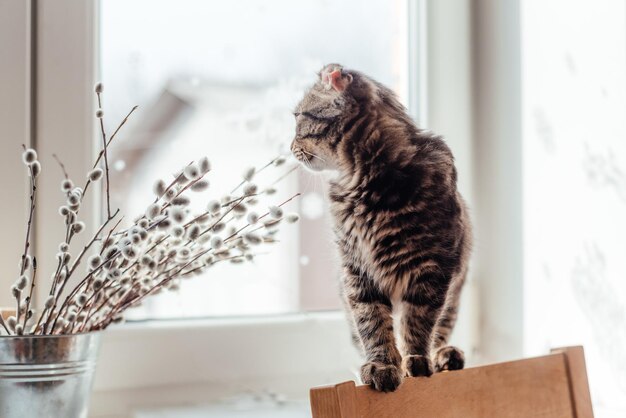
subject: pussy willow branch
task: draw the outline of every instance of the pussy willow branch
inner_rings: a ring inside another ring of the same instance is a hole
[[[161,198],[163,196],[173,187],[184,177],[184,170],[177,175],[174,179],[166,188],[162,196],[161,197],[157,196],[154,202],[158,202]],[[193,160],[192,162],[189,162],[185,168],[193,164]]]
[[[94,329],[102,329],[97,327],[105,326],[106,327],[115,316],[126,309],[131,305],[141,300],[147,296],[153,293],[156,289],[161,287],[174,278],[178,276],[179,273],[198,259],[213,250],[208,248],[207,250],[200,252],[184,265],[178,269],[176,273],[170,275],[155,285],[145,293],[141,294],[127,302],[122,304],[118,303],[118,305],[114,306],[104,319],[94,326]],[[159,277],[162,274],[167,274],[171,271],[177,268],[177,266],[175,266],[170,269],[157,275],[155,279]]]
[[[177,175],[174,179],[166,188],[163,194],[163,196],[173,187],[181,180],[184,174],[181,170],[181,173]],[[150,225],[146,230],[148,231],[156,227],[163,221],[168,217],[160,220]],[[116,236],[126,234],[130,230],[130,226],[129,228],[119,231],[112,235]],[[160,200],[162,196],[161,197],[157,196],[154,201],[155,204]],[[193,161],[188,163],[186,167],[194,163]],[[138,219],[143,219],[147,216],[143,215]],[[202,178],[207,174],[205,173],[200,177]],[[168,206],[164,206],[161,211],[167,207]],[[178,194],[175,196],[177,197],[180,195]]]
[[[25,240],[24,251],[21,259],[20,276],[24,274],[26,266],[25,262],[28,252],[30,245],[30,240],[32,225],[33,218],[35,209],[36,193],[37,189],[36,182],[36,177],[34,174],[33,168],[29,165],[30,183],[30,207],[26,233]],[[19,297],[17,297],[17,306],[16,315],[17,321],[19,324],[20,316],[20,308]],[[23,148],[26,149],[25,145],[22,145]]]
[[[61,275],[63,267],[63,260],[59,259],[53,278],[53,283],[51,287],[50,296],[52,296],[55,294],[58,284],[61,279]],[[65,235],[64,242],[69,246],[73,237],[72,226],[72,222],[68,222],[68,220],[66,217],[66,230]],[[55,153],[53,156],[61,168],[66,179],[70,178],[69,177],[64,164]],[[86,193],[86,189],[84,189],[81,198],[81,203],[84,198]],[[78,208],[75,213],[77,217],[78,212]]]
[[[99,289],[99,291],[92,292],[92,294],[82,306],[80,306],[76,314],[76,317],[72,324],[72,332],[73,332],[75,328],[74,326],[77,319],[78,321],[78,316],[86,309],[90,310],[92,308],[91,304],[94,300],[97,295],[100,291]],[[111,283],[108,278],[107,278],[103,284],[103,288],[101,290],[105,289],[106,287],[111,285]],[[78,331],[80,332],[82,330],[80,326],[79,327]],[[88,321],[86,320],[81,324],[83,325]]]
[[[64,264],[63,263],[63,259],[59,258],[55,272],[53,277],[53,281],[49,295],[52,296],[55,294],[58,284],[61,279],[61,275]],[[72,224],[68,222],[66,226],[66,231],[64,241],[67,245],[69,245],[73,236],[71,232]]]
[[[93,244],[102,231],[106,228],[107,224],[119,213],[119,209],[115,211],[112,217],[106,220],[94,235],[90,242],[84,247],[80,254],[76,259],[57,295],[54,304],[55,308],[69,278],[74,272],[80,263],[82,258]],[[85,281],[84,279],[79,285],[75,287],[73,291],[70,293],[61,306],[54,321],[52,328],[53,330],[59,317],[63,315],[65,310],[69,307],[68,301],[74,297]],[[91,271],[87,276],[93,275],[94,271]],[[97,268],[102,268],[103,263]],[[51,312],[55,312],[53,307]],[[119,225],[120,219],[116,225]],[[47,324],[50,319],[45,323]]]
[[[265,165],[260,168],[259,170],[255,170],[254,174],[256,175],[264,170],[270,166],[282,156],[278,156],[273,159]],[[237,185],[231,192],[231,194],[238,190],[244,183],[245,185],[246,180],[245,179]]]
[[[67,276],[62,283],[60,291],[56,292],[57,281],[60,277],[62,267],[60,262],[53,283],[53,287],[51,295],[55,295],[55,304],[51,309],[45,324],[44,328],[47,327],[60,297],[65,286],[73,272],[88,248],[92,245],[102,230],[118,213],[119,209],[112,215],[110,205],[110,190],[109,177],[108,154],[108,146],[127,121],[132,113],[138,108],[135,105],[118,126],[114,133],[107,142],[104,126],[103,118],[99,118],[103,144],[103,148],[100,152],[94,164],[94,169],[99,163],[100,160],[104,155],[105,165],[107,212],[107,219],[98,231],[87,247],[83,249],[79,257],[68,272]],[[68,229],[65,242],[69,244],[72,238],[71,225],[68,225]],[[90,183],[88,179],[83,190],[83,194],[81,198],[81,203],[84,198]],[[64,164],[55,156],[63,171],[66,178],[68,177]],[[64,307],[66,307],[64,302],[55,319],[53,327],[61,314]],[[101,94],[97,92],[98,105],[101,110],[102,107]]]
[[[32,301],[33,291],[35,287],[35,283],[37,274],[37,264],[36,257],[33,257],[32,264],[32,268],[33,274],[30,286],[29,296],[27,298],[27,303],[23,325],[24,332],[26,332],[26,324],[32,314],[30,310],[31,305]]]
[[[54,304],[50,309],[44,309],[41,313],[42,318],[47,311],[47,315],[42,328],[42,333],[45,334],[48,327],[51,319],[54,315],[56,307],[56,300]],[[65,273],[67,274],[67,264],[64,264],[62,268],[63,269],[65,269]],[[58,295],[54,298],[58,299]]]
[[[61,273],[61,265],[57,268],[57,272],[53,283],[53,287],[55,294],[55,303],[50,312],[44,326],[44,330],[48,326],[60,297],[65,286],[85,252],[91,246],[102,230],[119,211],[119,208],[112,216],[110,204],[110,186],[108,156],[108,146],[124,124],[125,124],[130,116],[137,108],[135,105],[118,126],[112,136],[107,140],[102,116],[99,118],[103,145],[103,147],[94,164],[94,168],[97,166],[102,156],[104,156],[105,164],[106,195],[107,207],[107,219],[86,248],[84,248],[79,257],[68,272],[66,277],[61,285],[60,291],[56,293],[56,283]],[[72,235],[70,231],[72,225],[68,225],[68,231],[66,234],[66,243],[70,244]],[[83,194],[81,198],[81,203],[84,198],[91,181],[88,179],[83,190]],[[65,306],[64,302],[54,321],[54,327]],[[97,93],[98,105],[101,110],[102,108],[101,94]],[[55,156],[62,168],[66,177],[68,177],[63,163]]]
[[[108,148],[115,137],[120,130],[125,124],[128,120],[131,115],[139,106],[134,106],[131,110],[121,122],[106,143],[108,150]],[[98,165],[101,159],[104,154],[104,150],[100,150],[100,151],[94,163],[92,168],[95,169]],[[83,189],[83,196],[88,189],[90,184],[91,184],[91,180],[88,178]]]
[[[117,134],[127,121],[132,114],[138,107],[139,106],[135,105],[121,122],[116,129],[107,142],[107,147],[109,146]],[[93,166],[94,170],[97,167],[104,153],[104,150],[101,150],[99,153],[98,157],[97,157]]]
[[[109,311],[105,312],[105,316],[96,323],[91,325],[90,329],[101,329],[106,328],[117,315],[129,307],[145,298],[164,286],[172,280],[183,275],[190,274],[202,267],[206,267],[206,262],[203,266],[186,271],[185,270],[199,259],[214,249],[210,248],[200,252],[194,256],[187,262],[181,266],[177,264],[167,269],[168,257],[161,262],[162,267],[162,271],[153,278],[154,281],[163,275],[165,277],[144,293],[138,293],[128,300],[128,295],[134,293],[133,290],[137,284],[131,286],[125,293]],[[101,310],[109,300],[115,296],[115,292],[106,297],[106,302],[97,307],[96,311],[92,311],[89,316],[90,319],[95,317]],[[277,206],[282,207],[301,194],[297,193]],[[85,320],[78,330],[80,331],[84,329],[88,320]],[[232,240],[241,230],[224,240]],[[225,258],[228,259],[233,259],[242,257],[242,255]],[[261,219],[269,215],[269,212],[258,218]],[[248,196],[244,196],[236,200],[241,201]],[[223,219],[229,211],[228,211],[219,219]],[[212,225],[209,230],[221,220],[219,220]]]
[[[31,333],[35,335],[42,324],[41,323],[44,317],[45,311],[47,310],[44,310],[39,316],[39,318],[35,326],[31,329]]]
[[[90,312],[77,331],[82,332],[89,321],[97,315],[104,306],[108,304],[109,301],[113,296],[124,289],[120,288],[114,291],[111,295],[104,297],[104,301],[94,310]],[[125,300],[125,299],[130,293],[137,284],[135,283],[128,289],[124,293],[120,298],[121,301]]]
[[[172,205],[172,201],[183,194],[186,191],[191,187],[204,178],[209,171],[205,172],[207,173],[204,173],[198,178],[192,181],[191,181],[187,184],[179,191],[177,193],[170,201],[163,205],[162,210],[161,208],[162,211],[166,209],[170,206]]]
[[[8,335],[10,335],[11,334],[3,319],[1,313],[0,315],[0,324],[5,330]]]
[[[142,300],[164,286],[172,280],[182,275],[186,275],[206,265],[187,271],[185,270],[200,258],[214,249],[210,248],[197,254],[190,260],[182,266],[177,265],[167,268],[169,261],[169,256],[162,260],[159,264],[162,270],[152,279],[155,280],[164,275],[165,277],[144,293],[138,293],[129,300],[128,297],[133,291],[136,285],[132,285],[126,292],[109,311],[104,317],[90,327],[92,329],[102,329],[109,325],[116,316],[132,305]],[[203,235],[212,229],[228,215],[235,205],[252,196],[243,196],[232,201],[233,205],[223,214],[199,235]],[[238,235],[242,230],[251,225],[248,224],[224,240],[229,242]],[[277,206],[281,207],[300,195],[300,193],[299,192]],[[89,318],[95,317],[96,313],[100,311],[105,304],[101,304],[95,311],[90,312]],[[289,171],[274,182],[274,184],[295,170],[297,166]],[[178,196],[193,184],[190,183],[175,195]],[[152,246],[149,251],[154,248],[168,237],[166,236]],[[87,320],[80,326],[79,331],[84,329],[88,321]],[[136,263],[133,263],[124,271],[127,272],[134,267]],[[115,295],[115,293],[106,297],[107,302]],[[269,215],[268,211],[258,219],[262,219]],[[226,259],[240,258],[243,255],[237,255]],[[173,183],[168,189],[178,182],[178,176]],[[168,202],[163,209],[167,208]]]
[[[94,243],[99,236],[102,231],[104,230],[111,220],[115,218],[119,212],[118,208],[116,212],[101,225],[87,245],[84,246],[83,249],[67,272],[67,274],[58,292],[56,293],[54,305],[51,311],[53,313],[58,301],[62,294],[65,286],[76,269],[84,256],[89,249]],[[63,314],[64,304],[59,311],[54,321],[53,330],[59,317]],[[49,322],[51,317],[51,315],[46,322],[46,326]]]
[[[293,167],[284,174],[278,178],[272,183],[269,185],[272,186],[276,184],[285,178],[294,171],[301,167],[299,166],[301,165],[296,165]]]
[[[105,249],[109,247],[110,245],[108,242],[115,229],[119,226],[124,218],[125,217],[121,217],[117,222],[109,231],[106,237],[102,242],[102,247],[99,254],[101,255],[104,253]]]
[[[59,158],[56,154],[52,154],[53,157],[56,161],[60,167],[62,171],[65,178],[65,179],[69,179],[69,175],[64,164]]]
[[[30,181],[30,186],[31,191],[30,196],[30,207],[25,240],[24,251],[21,259],[22,261],[20,271],[20,276],[24,274],[25,268],[25,260],[27,256],[30,245],[30,239],[32,224],[33,217],[35,209],[36,194],[37,188],[36,178],[33,171],[32,167],[29,167]],[[25,144],[21,146],[26,150]]]
[[[157,290],[162,288],[170,281],[179,276],[180,273],[186,268],[205,255],[213,250],[212,247],[197,254],[190,260],[181,267],[177,266],[173,266],[173,267],[160,273],[155,278],[155,279],[162,275],[168,276],[156,284],[146,292],[138,295],[130,300],[126,301],[123,297],[111,310],[98,324],[94,325],[94,329],[101,329],[106,327],[114,318],[117,314],[122,312],[132,305],[140,301],[153,293]],[[177,271],[169,275],[169,273],[177,269]]]
[[[83,322],[82,326],[79,328],[79,332],[82,332],[84,328],[87,324],[109,301],[113,297],[118,293],[123,290],[122,286],[110,280],[106,287],[103,286],[101,290],[104,295],[103,302],[97,308],[93,309],[94,306],[90,306],[88,309],[86,318]],[[119,287],[112,292],[109,296],[106,296],[106,290],[110,289],[115,286]],[[90,298],[90,300],[95,299],[96,295],[99,292],[95,292]],[[133,284],[129,290],[130,290],[135,285]]]
[[[20,319],[20,312],[21,312],[20,308],[21,292],[15,294],[16,312],[16,323],[19,323]]]
[[[196,239],[199,238],[204,235],[210,231],[228,215],[233,210],[236,205],[236,204],[234,205],[233,205],[223,214],[210,226],[200,233]],[[237,199],[237,204],[238,204],[246,198],[246,196],[242,196],[241,198]],[[188,245],[191,241],[186,244]]]
[[[195,272],[218,263],[235,259],[243,257],[243,255],[239,254],[238,255],[230,256],[231,257],[222,258],[215,260],[210,263],[205,263],[200,266],[194,268],[194,269],[183,272],[179,275],[184,276],[186,276],[195,273]],[[268,254],[266,253],[254,253],[253,256],[255,256],[263,254]]]
[[[248,199],[253,198],[261,195],[263,193],[254,193],[256,194],[251,194],[239,197],[223,204],[222,203],[221,207],[227,207],[236,202],[242,202],[241,198]],[[211,214],[210,213],[209,211],[205,211],[181,226],[186,229],[200,219]]]
[[[110,194],[110,182],[109,175],[108,152],[107,148],[108,146],[104,126],[104,122],[102,117],[99,118],[100,124],[101,132],[103,147],[103,152],[105,164],[106,190],[107,217],[111,219]],[[101,95],[98,91],[97,96],[99,108],[102,109]]]
[[[10,335],[11,334],[3,319],[1,313],[0,315],[0,325],[4,328],[8,335]]]
[[[249,222],[248,224],[242,227],[228,237],[224,239],[224,242],[228,242],[231,239],[235,237],[245,229],[251,225]],[[288,203],[295,198],[301,195],[301,193],[297,193],[285,201],[279,204],[278,207],[282,207],[284,205]],[[263,219],[269,215],[269,211],[259,217],[259,220]]]
[[[112,220],[117,216],[120,210],[118,209],[112,214],[113,215],[109,218],[101,225],[92,238],[83,248],[69,270],[68,276],[66,280],[70,278],[80,263],[82,259],[86,253],[99,237],[102,232],[107,226],[110,222]],[[120,219],[116,225],[119,225]]]
[[[88,273],[83,279],[70,293],[65,299],[59,310],[59,314],[54,321],[56,326],[56,321],[63,310],[69,307],[68,303],[80,290],[85,283],[96,273],[103,268],[103,266],[114,259],[122,253],[118,251],[113,254],[107,259],[105,260],[93,270]]]

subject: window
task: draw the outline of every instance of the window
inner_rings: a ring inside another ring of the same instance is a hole
[[[3,215],[0,219],[0,228],[7,237],[24,237],[28,208],[23,195],[28,186],[26,178],[16,176],[15,173],[23,173],[19,158],[22,143],[29,144],[31,132],[29,120],[30,116],[30,62],[29,31],[25,24],[28,20],[29,10],[25,3],[4,2],[0,4],[0,55],[4,57],[0,61],[0,124],[4,132],[0,141],[0,150],[3,156],[0,172],[1,178],[13,180],[5,183],[4,191],[8,198],[2,207]],[[24,241],[5,240],[5,244],[1,246],[0,267],[0,306],[13,306],[14,301],[8,291],[18,272],[15,260],[19,260],[23,247],[14,244]]]
[[[198,155],[208,155],[213,163],[211,192],[197,197],[198,205],[192,209],[201,211],[209,199],[227,194],[239,181],[247,165],[261,166],[279,153],[287,153],[294,129],[292,110],[323,64],[340,61],[346,66],[364,71],[393,88],[407,104],[409,75],[408,6],[406,0],[360,2],[356,0],[333,2],[318,0],[295,2],[286,0],[215,2],[199,1],[110,0],[101,3],[101,69],[106,90],[105,107],[110,131],[134,104],[142,106],[111,148],[115,204],[128,214],[141,213],[151,198],[151,187],[155,179],[176,170]],[[280,230],[280,243],[252,263],[241,265],[218,264],[203,276],[183,282],[179,291],[165,294],[148,302],[142,316],[151,318],[262,314],[338,308],[337,267],[324,193],[325,181],[299,169],[278,186],[279,193],[270,201],[278,203],[300,190],[304,196],[287,207],[302,213],[303,219],[296,227]],[[266,175],[265,182],[280,177],[288,169],[280,169]]]
[[[222,162],[231,175],[238,177],[246,164],[263,164],[268,157],[282,151],[291,138],[291,109],[323,63],[338,61],[364,71],[393,87],[424,127],[427,112],[431,127],[446,136],[457,156],[464,195],[470,197],[471,172],[469,95],[469,3],[459,6],[457,1],[427,3],[419,0],[325,1],[288,2],[146,1],[133,0],[29,2],[0,1],[0,52],[12,60],[1,61],[3,93],[0,97],[0,118],[8,139],[0,141],[1,154],[11,156],[31,135],[47,175],[41,178],[36,234],[40,271],[52,271],[54,258],[45,256],[55,249],[63,233],[56,210],[61,200],[52,152],[61,155],[70,174],[87,172],[97,139],[93,85],[96,80],[104,80],[106,121],[115,125],[135,103],[142,106],[116,141],[115,182],[122,187],[115,193],[133,197],[118,201],[125,211],[142,211],[145,201],[140,195],[149,189],[155,177],[176,170],[190,155],[208,154],[216,166]],[[266,269],[282,271],[263,282],[273,304],[246,303],[259,285],[236,267],[225,274],[240,274],[231,281],[213,271],[213,277],[198,278],[179,294],[160,298],[138,314],[142,318],[169,318],[240,315],[236,317],[169,321],[136,321],[106,331],[99,361],[90,416],[127,416],[139,409],[210,402],[252,392],[252,398],[304,400],[311,386],[353,379],[360,362],[353,349],[344,315],[339,311],[274,315],[263,314],[337,308],[330,227],[320,213],[324,212],[320,179],[302,171],[283,187],[306,193],[297,205],[304,221],[284,240],[295,244],[265,259]],[[470,288],[455,338],[471,357],[474,350],[473,303]],[[0,284],[8,289],[15,259],[2,250]],[[224,135],[246,145],[248,155],[231,153],[223,144]],[[23,184],[14,183],[5,193],[16,200],[23,198]],[[6,217],[1,226],[20,235],[14,216]],[[99,218],[98,202],[83,209],[85,216]],[[174,142],[185,147],[180,160],[170,156]],[[236,107],[221,98],[233,97],[234,91],[245,105]],[[193,300],[196,289],[214,300]],[[151,122],[149,118],[170,121],[161,127]],[[235,121],[230,127],[214,115]],[[220,189],[220,179],[213,178],[213,189]],[[2,174],[14,172],[9,166],[1,166]],[[13,248],[10,240],[4,240],[2,249]],[[273,38],[255,37],[253,29]],[[161,33],[168,33],[173,42],[163,41]],[[199,128],[212,134],[198,138]],[[156,117],[159,109],[172,119]],[[32,67],[34,73],[31,80],[24,76]],[[16,206],[11,214],[24,213]]]

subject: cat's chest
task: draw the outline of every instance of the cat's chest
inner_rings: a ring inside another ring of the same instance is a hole
[[[380,238],[384,222],[388,220],[389,215],[363,206],[357,194],[352,196],[344,194],[331,196],[331,211],[333,215],[335,226],[335,231],[342,256],[344,260],[357,267],[371,279],[381,291],[394,302],[398,301],[406,289],[408,275],[395,270],[392,266],[382,262],[387,255],[380,245]]]
[[[344,256],[350,257],[356,262],[363,267],[367,267],[373,265],[375,228],[375,216],[373,213],[364,211],[358,204],[349,200],[344,200],[339,202],[335,202],[331,205],[331,209],[334,219],[336,233]]]

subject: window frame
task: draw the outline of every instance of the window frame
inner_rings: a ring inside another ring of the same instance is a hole
[[[2,182],[6,201],[13,203],[3,205],[0,227],[5,237],[15,237],[15,239],[8,239],[0,252],[0,288],[3,290],[0,295],[0,307],[9,307],[14,309],[15,303],[8,290],[19,274],[18,263],[24,248],[23,243],[27,218],[28,203],[25,198],[29,187],[25,169],[21,160],[21,145],[33,146],[35,139],[32,125],[34,88],[31,77],[33,73],[32,68],[34,64],[32,30],[33,11],[31,2],[16,2],[9,0],[0,0],[0,73],[2,77],[0,88],[0,126],[2,126],[2,140],[0,140],[0,155],[4,156],[0,169],[0,178],[10,180]]]
[[[262,390],[270,386],[290,388],[279,383],[297,379],[297,373],[324,376],[320,383],[341,377],[350,378],[346,364],[357,365],[358,358],[349,341],[346,322],[342,312],[325,312],[263,317],[231,318],[134,323],[112,328],[104,333],[101,359],[95,385],[93,409],[96,416],[128,412],[131,405],[152,405],[159,400],[174,403],[208,398],[198,388],[210,389],[214,395],[222,394],[215,385],[231,378],[248,379],[247,390]],[[87,173],[95,152],[92,139],[96,133],[93,115],[95,111],[92,89],[98,72],[98,0],[58,0],[53,3],[32,1],[36,14],[35,25],[26,32],[36,34],[36,76],[32,84],[22,80],[25,86],[36,86],[34,111],[23,114],[34,128],[37,146],[43,165],[52,174],[42,177],[39,199],[40,207],[47,209],[37,213],[36,223],[47,227],[36,228],[36,251],[48,255],[58,244],[62,231],[55,209],[62,199],[58,190],[59,172],[51,155],[60,151],[70,173]],[[461,191],[472,204],[474,200],[473,188],[472,119],[471,0],[437,0],[407,0],[409,7],[409,95],[410,111],[421,125],[444,135],[457,157]],[[252,356],[248,347],[277,347],[281,356],[274,356],[274,367],[263,366],[269,375],[259,376],[256,369],[222,370],[216,375],[205,353],[216,353],[215,344],[225,331],[231,330],[229,343],[221,346],[227,355]],[[472,307],[466,321],[471,331],[464,337],[472,347],[478,347],[478,300],[472,290],[466,304]],[[174,344],[173,335],[193,337],[194,346]],[[87,225],[96,225],[97,214],[92,205],[82,210],[91,217]],[[42,270],[52,270],[52,261],[43,258],[39,260]],[[301,363],[307,366],[294,375],[291,365]],[[338,345],[328,348],[321,343],[331,337]],[[23,197],[24,184],[9,192]],[[15,137],[29,138],[32,133],[25,129]],[[298,340],[292,337],[305,330],[307,339]],[[43,285],[36,296],[39,304],[44,297]],[[205,379],[192,372],[198,368],[206,374]],[[0,145],[2,152],[8,145],[4,140]],[[6,29],[0,26],[0,33],[4,38]],[[0,109],[7,105],[0,99]],[[306,359],[299,353],[308,352]]]

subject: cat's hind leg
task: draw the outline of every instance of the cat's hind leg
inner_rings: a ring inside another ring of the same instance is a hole
[[[442,346],[433,354],[434,367],[436,372],[456,370],[460,370],[464,368],[465,362],[465,357],[463,351],[456,347],[452,346]]]
[[[445,306],[442,310],[435,327],[431,352],[435,371],[438,372],[448,370],[459,370],[464,368],[465,362],[465,357],[463,351],[456,347],[448,345],[448,342],[458,317],[458,311],[462,286],[465,278],[464,273],[450,288]]]
[[[424,272],[418,276],[412,278],[405,294],[402,299],[401,331],[404,351],[403,365],[407,375],[412,376],[431,376],[434,370],[430,354],[433,332],[444,305],[448,280],[438,271]]]
[[[446,370],[459,370],[464,368],[465,362],[465,357],[463,351],[456,347],[447,344],[458,314],[458,305],[448,305],[443,310],[437,322],[433,336],[432,357],[435,371],[438,372]]]

